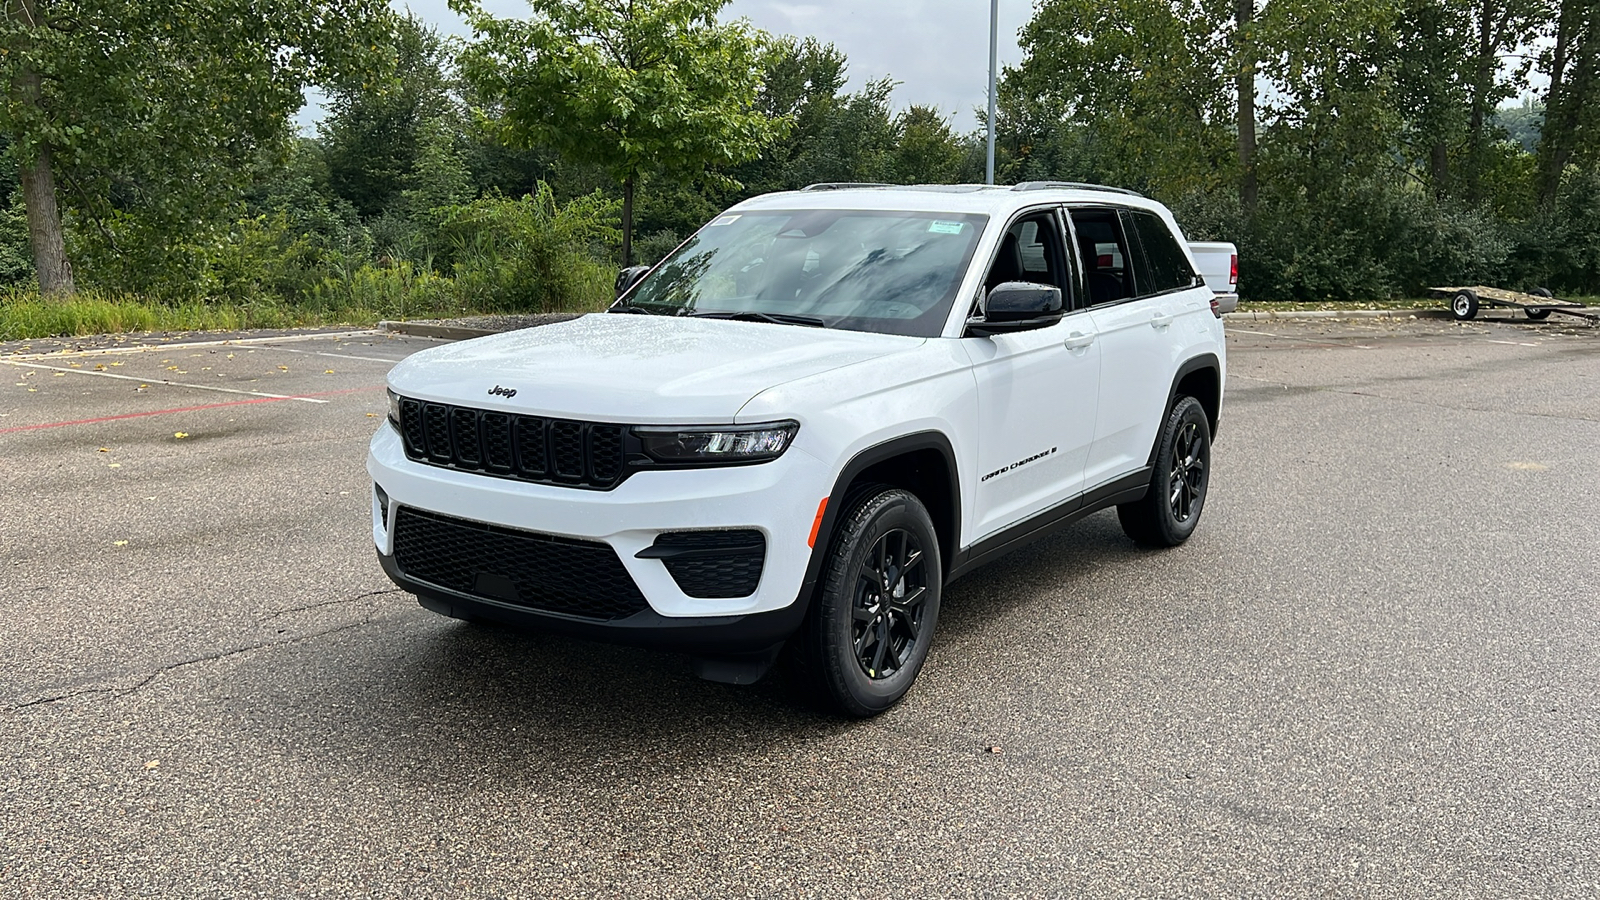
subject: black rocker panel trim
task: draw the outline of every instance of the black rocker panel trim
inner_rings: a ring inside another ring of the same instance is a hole
[[[1087,516],[1111,507],[1143,498],[1149,488],[1152,469],[1147,466],[1068,499],[973,545],[958,554],[947,575],[947,584],[980,566],[1053,533]]]

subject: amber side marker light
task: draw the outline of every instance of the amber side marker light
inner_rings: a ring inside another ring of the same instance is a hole
[[[816,539],[821,525],[826,507],[828,503],[828,498],[824,497],[819,504],[813,523],[808,540],[808,548],[814,548]]]

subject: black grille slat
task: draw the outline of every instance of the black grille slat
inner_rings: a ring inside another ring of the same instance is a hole
[[[423,405],[420,401],[406,399],[401,401],[401,428],[408,455],[415,457],[426,453],[426,442],[423,409]]]
[[[424,405],[424,424],[428,455],[435,461],[448,463],[453,461],[454,457],[450,432],[449,417],[450,407],[429,403]]]
[[[736,530],[664,533],[658,536],[651,549],[662,552],[662,562],[681,590],[690,597],[716,599],[745,597],[756,592],[764,566],[765,539],[761,532],[748,529]],[[683,555],[668,555],[677,550]]]
[[[627,476],[627,426],[528,416],[400,398],[401,439],[408,458],[418,462],[541,483],[597,489],[612,489]]]
[[[522,476],[537,479],[546,475],[548,469],[547,458],[547,446],[545,422],[535,417],[517,416],[513,428],[515,437],[518,472]]]
[[[454,455],[460,464],[470,467],[476,467],[482,464],[481,442],[478,427],[478,411],[458,407],[452,409],[450,417],[452,438],[454,442]]]
[[[403,575],[442,588],[473,596],[546,611],[603,620],[622,618],[645,610],[649,606],[613,549],[605,543],[565,538],[495,526],[402,507],[395,516],[395,563]]]
[[[585,478],[586,472],[583,431],[583,423],[567,421],[552,421],[550,425],[550,444],[552,469],[558,479],[579,481]]]
[[[486,412],[481,415],[481,429],[483,444],[483,456],[485,467],[498,472],[508,472],[511,468],[513,460],[511,430],[511,417],[507,414]]]
[[[596,485],[609,485],[619,477],[622,471],[624,456],[623,431],[620,426],[600,425],[591,425],[589,439],[590,478]]]

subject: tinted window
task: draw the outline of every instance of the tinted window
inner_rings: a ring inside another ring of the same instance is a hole
[[[1129,269],[1129,249],[1115,211],[1107,209],[1074,209],[1070,212],[1091,305],[1115,302],[1133,296],[1133,274]]]
[[[1186,256],[1164,221],[1157,214],[1141,211],[1124,214],[1131,221],[1144,257],[1144,265],[1140,267],[1141,283],[1138,290],[1141,296],[1194,286],[1195,274]]]

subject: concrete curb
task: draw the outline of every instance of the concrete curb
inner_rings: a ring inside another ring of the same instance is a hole
[[[1407,309],[1385,310],[1353,309],[1349,310],[1262,311],[1238,311],[1224,314],[1224,320],[1235,321],[1267,321],[1279,319],[1376,319],[1380,318],[1397,319],[1447,319],[1451,317],[1449,310],[1429,309]]]
[[[423,321],[413,322],[399,322],[384,320],[378,323],[377,329],[389,333],[447,340],[464,340],[500,333],[492,330],[437,324]]]

